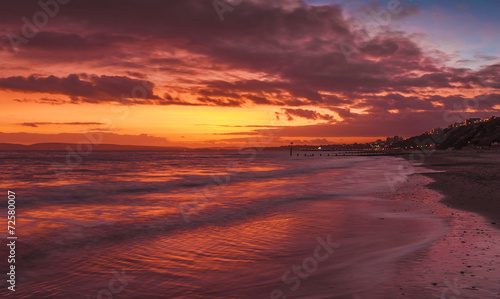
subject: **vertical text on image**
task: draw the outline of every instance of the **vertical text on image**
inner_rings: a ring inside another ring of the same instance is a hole
[[[16,219],[15,214],[16,214],[15,209],[16,208],[15,204],[16,196],[15,192],[8,190],[7,194],[8,198],[7,227],[8,231],[7,242],[7,247],[9,247],[8,264],[9,266],[7,275],[8,289],[11,291],[15,291],[16,283],[16,276],[15,278],[16,270],[15,260],[16,254],[16,238],[17,240],[15,223]]]

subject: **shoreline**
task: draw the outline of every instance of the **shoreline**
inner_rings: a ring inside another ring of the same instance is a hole
[[[396,186],[395,191],[381,195],[390,200],[411,202],[415,204],[418,211],[439,217],[448,227],[447,231],[427,248],[418,250],[400,259],[395,265],[391,277],[363,298],[455,298],[497,298],[500,294],[498,286],[500,263],[499,257],[500,247],[500,232],[497,225],[492,225],[488,219],[477,213],[453,207],[445,200],[448,186],[442,188],[445,192],[430,187],[434,185],[439,185],[442,181],[435,180],[429,175],[440,174],[445,177],[446,173],[435,173],[425,165],[414,165],[414,172],[408,176],[406,180]],[[437,161],[440,157],[436,156]]]
[[[444,152],[436,151],[427,156],[421,166],[438,172],[422,173],[434,181],[426,186],[444,195],[440,202],[448,206],[459,210],[473,212],[478,214],[486,218],[494,228],[500,229],[500,199],[498,186],[500,186],[500,151],[485,151],[481,152],[473,151],[462,151]],[[404,159],[409,159],[407,155]]]

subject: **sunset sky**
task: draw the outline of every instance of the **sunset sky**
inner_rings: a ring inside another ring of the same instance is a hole
[[[408,137],[470,117],[500,116],[500,1],[435,1],[419,0],[383,1],[219,0],[117,1],[41,0],[47,3],[45,10],[35,1],[9,1],[0,12],[1,48],[0,97],[1,101],[0,142],[29,144],[41,142],[81,142],[86,140],[85,132],[103,133],[103,143],[194,147],[234,146],[257,141],[270,145],[366,142],[393,135]]]

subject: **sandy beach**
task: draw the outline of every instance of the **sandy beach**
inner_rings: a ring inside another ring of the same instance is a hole
[[[412,202],[416,205],[405,213],[417,210],[437,216],[447,224],[449,230],[426,249],[409,255],[399,261],[393,270],[393,277],[378,288],[377,293],[365,294],[364,298],[377,298],[389,295],[393,298],[500,298],[500,232],[497,222],[500,210],[498,199],[499,161],[500,152],[435,152],[425,158],[424,163],[414,168],[415,173],[408,177],[407,181],[396,186],[395,192],[379,195],[391,200]]]
[[[489,219],[496,228],[500,229],[499,219],[500,221],[500,151],[453,151],[449,152],[434,152],[425,158],[424,167],[438,171],[446,171],[444,172],[428,173],[425,175],[436,181],[426,186],[445,195],[442,201],[445,204],[458,209],[474,212],[482,215]]]

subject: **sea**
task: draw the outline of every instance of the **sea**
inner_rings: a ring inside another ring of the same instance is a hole
[[[387,298],[387,290],[404,288],[391,283],[398,275],[401,260],[428,247],[446,232],[447,226],[443,219],[415,207],[415,202],[393,199],[398,186],[405,183],[414,171],[411,164],[403,158],[384,156],[337,156],[332,153],[291,155],[287,152],[246,150],[237,151],[117,152],[96,151],[80,157],[64,151],[0,152],[1,189],[4,194],[3,216],[7,214],[7,192],[15,193],[15,292],[6,288],[11,285],[5,278],[11,264],[7,263],[8,247],[2,245],[0,265],[3,275],[0,292],[1,298],[355,298]],[[9,234],[3,229],[0,237],[4,242]]]

